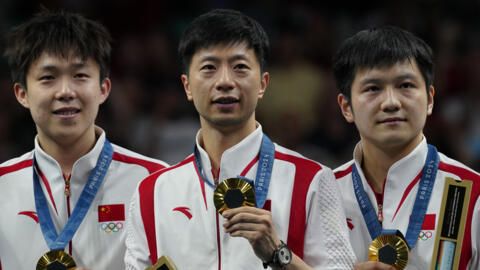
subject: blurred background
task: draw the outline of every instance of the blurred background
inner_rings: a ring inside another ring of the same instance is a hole
[[[425,131],[428,140],[444,153],[480,171],[480,94],[480,1],[455,0],[443,1],[428,0],[410,1],[355,1],[352,5],[342,1],[325,1],[313,4],[307,1],[244,0],[240,1],[199,0],[195,1],[125,0],[50,0],[40,1],[18,0],[0,0],[0,31],[3,37],[6,31],[45,7],[51,10],[63,9],[80,13],[107,26],[115,39],[111,68],[112,91],[108,100],[101,108],[97,123],[106,131],[110,141],[146,155],[161,159],[173,164],[179,162],[192,151],[195,134],[199,128],[198,117],[193,106],[186,99],[180,79],[180,68],[176,53],[178,39],[186,25],[196,16],[213,8],[230,8],[237,9],[253,17],[263,25],[270,37],[272,51],[269,70],[271,79],[265,98],[261,100],[257,112],[257,118],[269,136],[276,142],[332,167],[336,167],[352,158],[352,150],[359,138],[354,126],[346,123],[340,113],[336,100],[337,95],[331,70],[331,59],[336,49],[343,40],[360,30],[371,26],[389,24],[407,29],[427,41],[436,53],[435,103],[433,115],[429,117]],[[0,163],[32,149],[36,131],[28,111],[16,102],[7,65],[3,57],[0,62]]]

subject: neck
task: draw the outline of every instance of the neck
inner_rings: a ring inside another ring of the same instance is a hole
[[[90,151],[94,146],[96,142],[96,137],[94,129],[92,128],[91,132],[88,132],[79,138],[75,140],[56,140],[47,136],[39,132],[38,137],[38,142],[43,151],[55,159],[59,164],[61,168],[63,174],[66,176],[70,175],[72,171],[74,163],[79,159]]]
[[[255,120],[249,122],[240,126],[219,128],[218,127],[214,127],[202,119],[201,120],[201,124],[202,128],[200,134],[200,144],[205,150],[209,156],[212,167],[215,171],[219,170],[221,158],[224,151],[228,149],[237,144],[250,134],[256,129],[256,124]]]
[[[368,182],[371,184],[375,192],[382,194],[385,180],[387,176],[388,172],[392,165],[409,154],[421,141],[424,135],[422,135],[407,146],[395,147],[387,148],[383,147],[379,147],[373,144],[367,143],[362,139],[362,169]]]

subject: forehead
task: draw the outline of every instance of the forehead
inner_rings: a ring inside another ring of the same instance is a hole
[[[84,67],[99,68],[98,64],[91,58],[83,58],[75,53],[70,53],[66,56],[60,54],[56,54],[47,52],[43,52],[41,55],[30,64],[29,71],[32,71],[44,69],[49,69],[56,68],[54,69],[69,68],[77,68]]]
[[[421,80],[421,82],[425,82],[424,81],[422,74],[415,60],[410,60],[408,59],[401,62],[397,62],[393,64],[383,64],[372,67],[361,67],[356,70],[354,79],[353,84],[364,83],[368,82],[372,80],[385,80],[396,79],[406,77]]]
[[[259,63],[259,62],[252,47],[251,49],[246,42],[237,42],[235,43],[222,43],[213,45],[203,48],[198,49],[194,54],[192,58],[192,64],[204,61],[217,60],[219,61],[222,60],[243,59],[249,61]]]

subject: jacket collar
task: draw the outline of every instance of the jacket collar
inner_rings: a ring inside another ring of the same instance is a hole
[[[241,174],[246,167],[256,158],[259,153],[263,136],[262,128],[260,124],[258,124],[257,128],[240,142],[224,151],[221,158],[219,176],[218,178],[220,182],[228,178],[236,177]],[[200,156],[199,160],[203,171],[203,175],[208,181],[214,185],[214,177],[212,173],[212,168],[209,156],[200,144],[200,130],[196,137],[196,145]],[[252,174],[248,174],[251,178]],[[253,173],[253,178],[256,176]]]

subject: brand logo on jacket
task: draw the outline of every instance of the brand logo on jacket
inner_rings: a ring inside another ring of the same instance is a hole
[[[191,212],[191,209],[188,207],[177,207],[172,210],[172,211],[176,211],[182,213],[190,220],[193,216]]]
[[[18,215],[23,215],[31,218],[38,224],[39,222],[37,214],[35,211],[21,211],[23,212],[19,212]]]
[[[349,229],[352,230],[353,230],[355,226],[353,225],[352,220],[351,218],[346,218],[346,221]]]

